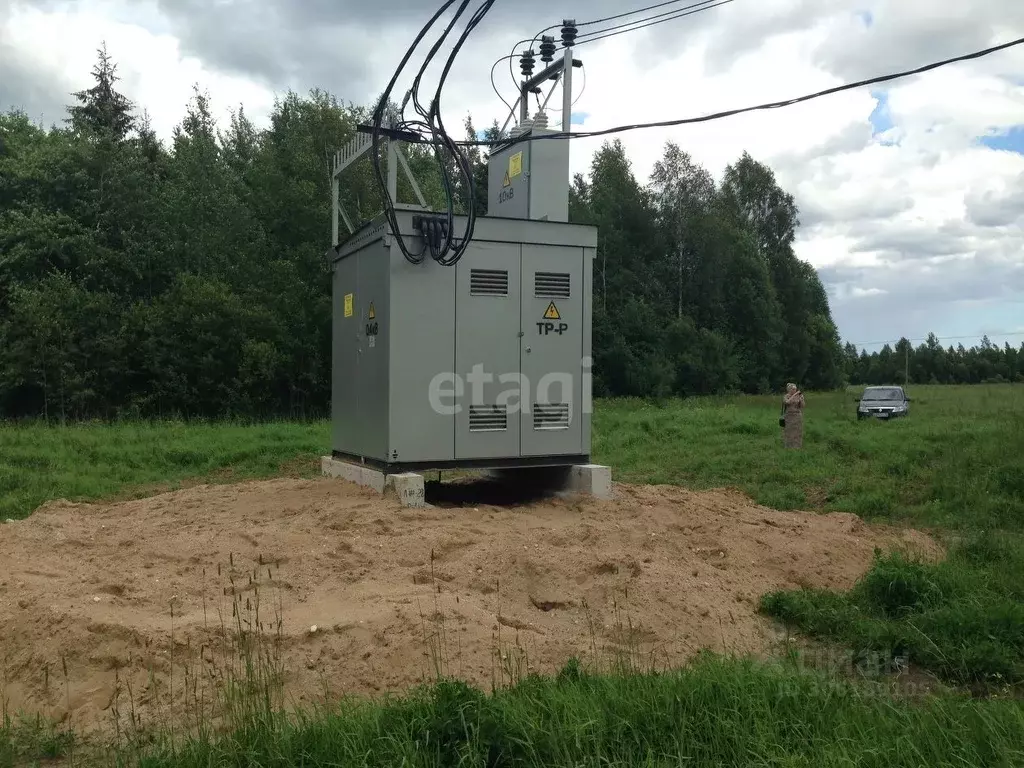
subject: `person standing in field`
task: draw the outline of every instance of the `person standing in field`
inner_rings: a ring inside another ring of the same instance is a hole
[[[788,383],[787,392],[784,397],[783,406],[784,427],[783,431],[784,443],[784,448],[801,448],[803,435],[803,410],[805,403],[804,396],[794,383]]]

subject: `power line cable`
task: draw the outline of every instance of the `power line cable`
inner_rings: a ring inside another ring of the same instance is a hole
[[[581,71],[583,82],[579,92],[573,101],[571,106],[575,106],[579,101],[586,90],[587,82],[586,68],[581,66]],[[561,113],[563,109],[550,107],[546,110],[553,113]]]
[[[623,29],[635,24],[643,24],[635,29],[640,29],[687,15],[708,9],[699,6],[706,6],[716,0],[700,0],[681,9],[676,9],[653,16],[635,20],[618,26],[581,34],[575,45],[602,39],[590,37],[615,30]],[[685,0],[670,0],[653,5],[640,8],[612,16],[575,23],[577,29],[619,19],[664,7],[668,5],[674,5]],[[545,33],[559,29],[561,25],[556,24],[540,30],[532,39],[520,41],[513,46],[510,56],[506,57],[510,62],[509,70],[514,83],[519,86],[512,68],[511,60],[515,58],[517,48],[525,43],[529,43],[532,47]],[[661,18],[672,14],[680,14],[667,18]],[[721,5],[734,0],[725,0]],[[630,28],[626,31],[635,31]]]
[[[577,29],[620,19],[659,9],[670,5],[674,5],[687,0],[666,0],[661,2],[603,18],[593,19],[575,23]],[[677,9],[643,19],[636,20],[610,29],[616,29],[645,21],[710,3],[715,0],[701,0],[682,9]],[[562,25],[556,24],[545,28],[540,31],[530,40],[519,41],[513,48],[511,56],[515,57],[515,48],[527,42],[533,44],[543,35],[548,32],[560,29]],[[581,38],[590,35],[595,35],[608,30],[599,30],[594,32],[580,34]]]
[[[467,145],[478,146],[510,145],[530,141],[560,139],[591,138],[649,128],[669,127],[708,122],[751,112],[786,107],[848,90],[891,81],[923,73],[951,64],[976,59],[1023,44],[1024,38],[1018,39],[970,53],[925,65],[917,68],[875,77],[838,86],[786,100],[767,103],[694,117],[619,126],[602,130],[582,132],[561,132],[538,135],[526,135],[507,140],[462,142]]]
[[[490,73],[490,79],[492,88],[497,96],[504,104],[508,108],[510,112],[514,112],[514,107],[503,97],[497,85],[495,78],[495,69],[501,62],[507,59],[510,60],[514,58],[514,55],[496,60],[492,66]]]
[[[1024,331],[1011,332],[1007,331],[995,331],[995,332],[954,336],[934,337],[938,341],[945,341],[975,339],[980,339],[986,336],[991,336],[1013,338],[1024,337]],[[901,337],[903,338],[897,339],[870,341],[844,342],[854,346],[870,346],[882,344],[897,344],[905,340],[908,342],[921,342],[928,341],[929,337],[911,338]]]
[[[582,45],[628,33],[665,23],[698,13],[706,11],[734,2],[734,0],[720,0],[716,3],[712,0],[704,0],[704,2],[698,3],[683,9],[678,9],[667,14],[650,17],[625,24],[581,35],[576,45]]]
[[[526,43],[532,44],[544,32],[549,31],[553,28],[546,29],[536,37],[532,39],[525,39],[518,42],[514,45],[510,54],[497,60],[492,67],[492,76],[495,67],[503,61],[507,60],[509,63],[509,74],[514,86],[518,91],[519,82],[516,78],[513,66],[513,62],[517,55],[516,50],[518,47]],[[510,107],[510,111],[514,113],[514,107]]]
[[[603,18],[577,23],[577,27],[589,26],[619,19],[672,5],[675,5],[686,0],[666,0],[666,1],[645,7]],[[706,3],[712,0],[705,0]]]
[[[580,35],[574,45],[580,45],[657,25],[733,2],[735,0],[700,0],[681,9],[677,9],[653,16],[639,19],[620,25]],[[514,114],[515,108],[501,95],[494,78],[495,68],[504,61],[509,61],[509,74],[514,86],[518,89],[520,84],[514,72],[513,62],[517,55],[516,49],[528,43],[532,46],[543,34],[560,28],[560,25],[553,25],[539,31],[533,38],[520,40],[513,46],[510,54],[500,58],[493,63],[491,70],[491,82],[492,88],[506,107]],[[599,24],[675,4],[685,0],[669,0],[664,2],[608,17],[575,23],[577,28]]]

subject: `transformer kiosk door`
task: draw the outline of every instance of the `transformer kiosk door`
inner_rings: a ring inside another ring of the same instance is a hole
[[[522,245],[522,328],[521,353],[525,407],[521,414],[521,456],[581,455],[583,433],[581,416],[583,340],[583,280],[584,248],[574,247],[527,245]]]
[[[455,323],[457,388],[462,390],[456,399],[459,407],[455,415],[455,457],[460,460],[518,457],[520,447],[520,422],[518,416],[520,397],[520,289],[521,245],[512,243],[474,242],[457,264],[456,314]]]

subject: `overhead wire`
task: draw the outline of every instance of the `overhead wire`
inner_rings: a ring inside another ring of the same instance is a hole
[[[935,337],[937,341],[943,341],[977,339],[979,340],[985,336],[990,336],[1011,338],[1024,337],[1024,331],[998,331],[989,333],[973,334],[954,336]],[[905,338],[884,340],[845,342],[854,346],[861,347],[898,343],[903,341],[914,342],[927,342],[929,337],[909,338]]]
[[[586,90],[587,82],[586,69],[584,65],[581,69],[583,80],[579,93],[576,96],[571,105],[573,108],[579,101]],[[562,108],[554,108],[550,107],[546,110],[553,113],[558,113],[562,112]],[[539,101],[539,95],[537,99]]]
[[[495,78],[495,70],[498,65],[507,59],[513,59],[514,55],[510,56],[504,57],[495,61],[491,68],[490,75],[491,86],[498,98],[503,102],[510,112],[514,112],[514,107],[506,101],[497,85]]]
[[[616,26],[581,35],[575,44],[579,46],[665,23],[706,11],[734,2],[734,0],[705,0],[682,9],[681,9]]]
[[[575,46],[654,26],[730,3],[735,0],[700,0],[681,8],[631,21],[624,24],[581,34],[574,43]],[[514,86],[518,90],[520,83],[516,76],[513,65],[519,47],[525,44],[530,44],[531,48],[545,33],[559,29],[561,25],[555,24],[540,30],[533,38],[520,40],[513,46],[510,54],[495,61],[491,69],[492,88],[506,107],[514,115],[515,109],[500,92],[494,80],[494,71],[501,62],[509,61],[509,74]],[[577,29],[620,19],[677,4],[687,0],[670,0],[602,18],[575,23]]]
[[[715,0],[700,0],[680,9],[676,9],[602,30],[581,33],[575,45],[580,44],[581,40],[590,36],[619,29],[643,22],[652,22],[639,28],[646,26],[652,26],[660,21],[652,21],[667,16],[694,9],[695,13],[705,9],[700,7],[717,1]],[[579,29],[636,15],[671,5],[675,5],[688,0],[667,0],[667,1],[602,18],[575,22],[575,27]],[[512,49],[511,58],[515,57],[516,48],[525,43],[535,44],[545,33],[559,29],[563,25],[555,24],[542,29],[531,39],[518,42]],[[665,18],[664,21],[671,21],[677,16],[670,18]],[[687,12],[681,15],[689,15]],[[514,71],[513,80],[515,81]]]
[[[615,20],[657,9],[671,5],[675,5],[686,0],[666,0],[656,4],[621,13],[608,17],[577,23],[576,27],[589,26]]]
[[[790,99],[723,111],[701,116],[619,126],[601,130],[581,132],[557,132],[532,136],[528,135],[499,141],[470,141],[461,143],[472,146],[492,146],[497,144],[510,145],[528,141],[585,138],[590,138],[650,128],[672,127],[714,121],[741,114],[785,107],[845,91],[913,76],[955,63],[977,59],[1023,44],[1024,38],[1019,38],[995,46],[935,62],[912,69],[874,77],[833,87]]]
[[[666,0],[662,2],[601,18],[575,22],[575,27],[579,29],[628,17],[687,1],[688,0]],[[559,29],[562,25],[556,24],[547,27],[538,32],[532,39],[521,41],[514,46],[512,52],[514,58],[516,47],[528,42],[532,45],[538,41],[545,33]],[[681,9],[677,9],[656,16],[631,22],[626,25],[655,18],[676,12]],[[712,2],[715,0],[700,0],[700,2],[693,3],[686,8],[692,8]],[[603,30],[591,33],[582,33],[580,37],[599,33]]]
[[[517,55],[516,50],[519,46],[525,43],[530,43],[532,51],[532,45],[542,34],[555,28],[556,27],[549,27],[531,39],[518,41],[513,47],[510,55],[498,61],[509,60],[509,73],[515,87],[518,89],[519,84],[514,71],[513,62]],[[514,108],[511,109],[514,113]]]

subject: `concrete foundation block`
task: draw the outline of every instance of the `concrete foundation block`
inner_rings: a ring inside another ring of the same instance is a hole
[[[576,493],[588,495],[598,499],[610,499],[612,495],[612,483],[611,468],[603,465],[588,464],[572,466],[569,471],[565,490],[571,493]]]
[[[361,486],[371,488],[379,493],[383,493],[386,485],[386,476],[381,472],[366,466],[340,460],[330,456],[323,456],[321,462],[323,475],[343,479]]]
[[[415,473],[403,473],[387,476],[385,483],[388,488],[393,488],[402,505],[408,507],[426,507],[425,494],[425,482],[423,476]]]
[[[411,473],[387,475],[380,471],[367,466],[337,459],[331,456],[324,456],[321,460],[321,469],[324,476],[339,478],[376,491],[382,494],[389,490],[394,490],[402,505],[410,507],[425,507],[425,483],[422,475]]]

